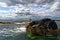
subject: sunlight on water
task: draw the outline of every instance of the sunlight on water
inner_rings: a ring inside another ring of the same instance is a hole
[[[22,28],[20,28],[10,29],[3,28],[5,29],[0,30],[0,36],[13,36],[13,35],[21,32],[25,32],[25,28],[20,29]]]
[[[25,39],[25,35],[26,29],[23,25],[19,25],[9,24],[11,25],[8,24],[6,25],[0,25],[0,40],[21,40],[19,39],[24,40]]]

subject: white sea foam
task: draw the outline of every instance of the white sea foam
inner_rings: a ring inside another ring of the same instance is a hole
[[[13,29],[9,28],[11,29],[7,28],[9,29],[5,28],[1,29],[0,32],[0,36],[7,36],[5,37],[10,36],[15,36],[21,33],[26,32],[26,28],[24,27],[16,27]]]

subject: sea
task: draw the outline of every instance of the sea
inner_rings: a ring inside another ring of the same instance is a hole
[[[25,40],[26,29],[24,25],[16,24],[0,24],[0,40]]]
[[[0,40],[27,40],[26,37],[26,30],[25,25],[21,24],[0,24]],[[44,38],[44,37],[38,40],[59,40],[60,40],[60,36],[58,35],[53,37],[49,36],[45,36],[45,39]],[[56,21],[56,22],[58,26],[59,29],[60,27],[60,21]]]

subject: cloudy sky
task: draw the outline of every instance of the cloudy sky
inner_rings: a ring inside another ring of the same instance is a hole
[[[25,10],[24,13],[26,10],[30,10],[29,12],[33,15],[33,14],[36,14],[36,15],[38,14],[39,16],[46,17],[46,16],[49,16],[54,18],[55,17],[57,19],[58,16],[58,19],[60,19],[60,0],[0,0],[0,16],[1,18],[0,19],[17,19],[18,17],[15,16],[19,16],[17,14],[14,13],[21,12],[21,10]],[[20,17],[19,18],[20,18]]]

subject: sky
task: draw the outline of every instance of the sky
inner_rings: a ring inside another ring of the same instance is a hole
[[[34,15],[35,14],[42,17],[49,17],[54,18],[58,19],[56,18],[60,19],[60,0],[0,0],[0,19],[4,19],[2,20],[6,19],[6,20],[10,19],[15,20],[15,19],[19,19],[21,17],[16,17],[19,16],[15,13],[22,12],[21,10],[26,10],[23,12],[27,12],[27,10],[30,10],[29,13],[30,11],[30,14]]]

